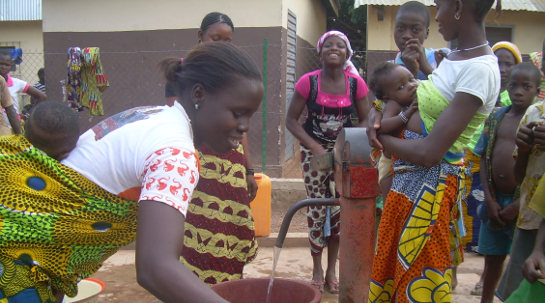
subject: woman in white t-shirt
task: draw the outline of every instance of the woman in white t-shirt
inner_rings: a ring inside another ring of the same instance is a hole
[[[182,62],[178,57],[161,60],[160,65],[167,80],[174,83],[178,101],[172,106],[156,106],[134,108],[108,118],[82,135],[77,146],[63,162],[108,191],[128,199],[139,201],[136,243],[136,266],[138,283],[164,302],[225,302],[185,266],[178,261],[184,240],[184,224],[188,203],[199,177],[199,164],[194,149],[205,144],[217,153],[225,153],[236,148],[249,126],[249,119],[258,108],[264,93],[260,71],[248,55],[228,42],[202,43],[194,48]]]
[[[457,39],[459,49],[455,49],[432,74],[429,81],[422,82],[418,89],[418,111],[408,120],[406,129],[399,138],[379,133],[381,115],[374,108],[370,112],[370,119],[368,131],[370,143],[373,147],[387,150],[394,155],[394,178],[381,218],[377,251],[373,264],[370,293],[370,302],[385,292],[397,302],[435,302],[433,295],[440,292],[443,300],[450,301],[453,287],[452,266],[462,262],[461,236],[464,228],[461,219],[461,201],[464,185],[463,151],[477,127],[488,116],[496,102],[500,86],[500,77],[497,60],[487,42],[484,24],[484,19],[495,0],[435,0],[437,11],[435,19],[439,24],[439,31],[447,42]]]

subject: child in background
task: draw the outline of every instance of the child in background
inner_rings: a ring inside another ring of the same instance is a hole
[[[513,303],[528,302],[536,302],[536,298],[543,298],[545,295],[545,286],[543,280],[536,283],[537,279],[545,279],[545,257],[544,253],[545,245],[545,205],[545,184],[542,180],[545,164],[543,160],[543,152],[545,148],[545,112],[544,110],[545,100],[533,105],[528,109],[526,114],[521,123],[517,136],[518,155],[515,170],[517,178],[524,178],[521,187],[530,189],[530,192],[526,199],[521,201],[521,211],[523,203],[528,203],[528,208],[532,213],[537,215],[536,222],[540,222],[533,249],[524,263],[522,267],[522,274],[526,280],[515,286],[516,290],[509,296],[505,302]],[[502,282],[506,279],[506,275],[504,275]]]
[[[430,14],[428,7],[417,1],[410,1],[403,4],[399,9],[396,15],[394,34],[394,40],[399,50],[395,55],[394,63],[405,66],[418,80],[427,80],[429,76],[437,66],[437,58],[435,49],[425,49],[423,45],[429,34]],[[443,51],[447,55],[448,51]]]
[[[481,136],[484,126],[484,122],[475,132],[468,146],[464,160],[464,164],[466,168],[466,176],[465,180],[466,188],[466,203],[463,204],[464,220],[466,222],[467,234],[462,240],[465,251],[478,252],[478,246],[481,221],[477,213],[478,206],[484,204],[484,196],[480,172],[481,154],[477,153],[475,148]],[[507,87],[510,72],[514,65],[522,62],[522,58],[518,47],[510,42],[506,41],[500,41],[491,48],[498,59],[501,79],[501,85],[500,94],[496,103],[496,107],[503,107],[511,104]],[[483,282],[484,274],[471,292],[472,295],[478,296],[482,295]]]
[[[2,109],[6,111],[7,116],[15,134],[21,134],[20,124],[13,103],[13,101],[9,92],[6,81],[3,77],[0,77],[0,104]],[[13,135],[10,129],[3,119],[0,122],[0,136]]]
[[[479,207],[478,214],[482,222],[480,228],[478,253],[485,255],[485,264],[483,274],[483,285],[481,302],[493,302],[495,289],[500,279],[505,258],[510,252],[514,228],[514,221],[518,214],[519,203],[518,198],[518,185],[512,172],[514,161],[512,155],[515,148],[515,140],[516,130],[527,109],[532,103],[539,90],[540,71],[529,62],[516,65],[512,70],[507,80],[509,97],[512,102],[509,106],[494,109],[486,121],[482,136],[475,149],[476,153],[482,155],[480,164],[482,185],[485,203]],[[499,57],[500,63],[503,58]]]
[[[545,41],[544,39],[542,48],[542,52],[533,52],[529,54],[530,61],[537,67],[541,69],[542,73],[540,88],[540,93],[536,98],[536,102],[545,100],[545,69],[543,59],[543,55],[545,52]]]
[[[71,108],[61,103],[50,101],[45,101],[35,106],[31,116],[26,123],[24,135],[27,140],[36,148],[44,152],[50,157],[60,161],[66,158],[76,145],[80,134],[79,127],[79,117]]]
[[[11,70],[13,60],[11,55],[8,51],[4,50],[0,50],[0,76],[4,77],[7,83],[8,89],[12,97],[15,109],[18,115],[20,113],[19,106],[20,105],[19,98],[19,94],[24,93],[28,94],[32,97],[36,98],[36,104],[46,100],[47,96],[42,92],[36,88],[30,85],[24,81],[10,76],[9,73]],[[4,118],[7,123],[9,123],[7,118],[4,113]]]
[[[500,94],[497,105],[498,107],[502,107],[507,106],[511,104],[507,87],[509,80],[509,75],[512,68],[517,64],[522,63],[522,58],[521,53],[517,46],[511,42],[505,41],[500,41],[493,45],[492,49],[498,60],[500,70],[501,80],[501,87]]]
[[[37,75],[39,79],[40,80],[33,85],[33,86],[45,94],[46,93],[45,78],[45,70],[44,68],[40,68],[37,73]],[[31,100],[31,105],[33,105],[36,103],[37,99],[34,97],[32,97]]]
[[[374,69],[369,85],[378,100],[373,102],[373,106],[384,113],[381,123],[380,132],[397,136],[404,127],[412,115],[418,110],[417,95],[418,82],[407,69],[399,65],[389,62],[383,62]],[[386,158],[379,162],[379,182],[383,197],[386,197],[390,188],[392,180],[392,174],[390,168],[392,162],[390,153],[384,149],[381,158]]]
[[[545,123],[545,115],[543,101],[530,106],[520,124],[519,130],[517,134],[517,147],[518,155],[515,167],[515,177],[519,183],[522,183],[520,189],[521,195],[519,213],[513,239],[512,249],[509,261],[496,292],[496,296],[503,301],[507,300],[510,296],[524,279],[522,275],[521,269],[525,261],[531,254],[541,221],[541,216],[533,210],[529,208],[529,204],[535,192],[537,186],[542,176],[545,172],[545,164],[543,152],[545,144],[543,140],[545,137],[545,127],[536,125]],[[536,61],[532,62],[539,68],[541,68],[541,80],[540,87],[544,87],[544,82],[545,68],[542,62]],[[541,89],[538,98],[544,95]],[[538,58],[534,52],[530,57]],[[545,40],[543,46],[543,51],[545,51]]]

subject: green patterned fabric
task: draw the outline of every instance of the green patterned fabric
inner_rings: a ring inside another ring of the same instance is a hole
[[[53,159],[36,149],[22,136],[2,136],[0,140],[0,267],[0,299],[19,295],[14,285],[20,290],[27,288],[43,289],[44,284],[73,298],[77,293],[77,282],[97,271],[105,260],[112,255],[122,246],[135,240],[138,207],[137,202],[122,199],[104,190],[75,171]],[[14,264],[26,267],[26,272],[16,271]],[[34,285],[28,286],[28,280]]]
[[[426,133],[430,133],[432,130],[437,119],[444,109],[449,105],[451,101],[446,99],[437,89],[433,83],[430,76],[430,80],[426,81],[422,81],[417,90],[418,96],[418,107],[421,118],[424,123]],[[488,115],[478,112],[477,112],[467,126],[460,136],[449,150],[451,152],[457,154],[463,153],[465,147],[470,141],[475,131]]]

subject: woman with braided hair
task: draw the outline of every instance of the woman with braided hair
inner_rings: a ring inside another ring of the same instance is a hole
[[[221,154],[213,151],[209,146],[204,145],[197,148],[201,165],[200,178],[188,209],[185,228],[184,246],[181,252],[181,261],[203,281],[209,285],[242,278],[243,268],[257,256],[257,242],[255,238],[254,223],[249,203],[255,198],[257,188],[248,147],[246,133],[236,148],[226,153]],[[199,44],[211,42],[231,42],[235,26],[227,15],[217,12],[213,12],[205,15],[198,32]],[[169,106],[176,98],[169,91],[170,84],[167,84],[166,98]],[[234,115],[241,114],[235,111]]]

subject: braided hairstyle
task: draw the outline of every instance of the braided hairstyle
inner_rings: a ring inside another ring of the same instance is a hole
[[[204,17],[201,23],[200,29],[204,32],[212,25],[218,23],[224,23],[230,26],[234,34],[235,29],[233,24],[230,18],[225,14],[217,12],[211,12]]]
[[[202,84],[205,90],[213,94],[218,92],[236,83],[242,79],[252,79],[262,82],[262,77],[261,72],[257,66],[247,53],[231,44],[219,41],[221,42],[208,42],[202,43],[193,48],[182,61],[178,58],[167,58],[160,61],[158,65],[167,81],[174,83],[176,95],[181,97],[185,91],[192,88],[197,83]]]

